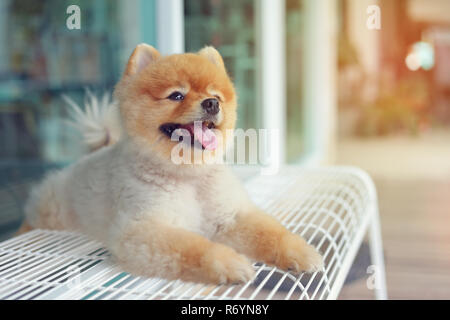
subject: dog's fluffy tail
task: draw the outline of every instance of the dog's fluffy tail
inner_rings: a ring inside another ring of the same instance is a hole
[[[84,110],[70,98],[64,95],[63,98],[70,107],[69,111],[70,119],[68,123],[76,128],[83,136],[83,140],[92,152],[93,151],[109,145],[113,144],[119,140],[121,134],[121,130],[119,114],[117,102],[108,94],[106,92],[100,99],[89,91],[87,91],[85,99],[85,106]]]

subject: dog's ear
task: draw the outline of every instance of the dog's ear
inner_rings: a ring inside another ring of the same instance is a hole
[[[124,74],[127,76],[131,76],[136,74],[143,70],[147,66],[155,61],[160,58],[160,53],[153,47],[147,44],[143,43],[137,46],[134,50],[130,57],[125,70]]]
[[[220,54],[214,47],[210,46],[206,46],[198,52],[198,54],[206,58],[221,69],[225,70],[224,62],[221,55]]]

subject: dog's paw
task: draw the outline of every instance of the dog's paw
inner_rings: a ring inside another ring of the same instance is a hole
[[[218,284],[234,284],[247,282],[253,279],[255,272],[249,260],[244,256],[239,254],[231,248],[223,245],[214,245],[205,255],[202,260],[202,268],[205,272],[204,274],[206,282],[210,282]]]
[[[277,267],[286,270],[292,270],[298,272],[304,271],[309,272],[323,271],[324,267],[323,259],[316,249],[307,243],[304,239],[299,236],[289,233],[284,236],[280,244],[279,251],[276,263]]]

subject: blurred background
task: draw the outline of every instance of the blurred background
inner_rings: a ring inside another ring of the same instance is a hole
[[[64,166],[80,157],[84,151],[79,136],[63,120],[67,115],[63,93],[82,105],[86,89],[98,94],[111,91],[120,77],[126,62],[136,44],[144,42],[154,45],[163,53],[194,51],[211,44],[220,51],[237,88],[239,99],[238,128],[274,128],[280,130],[280,138],[270,149],[277,161],[308,166],[337,164],[359,166],[371,174],[378,188],[386,264],[389,297],[395,299],[450,299],[450,0],[444,0],[168,0],[1,0],[0,5],[0,240],[10,237],[23,219],[22,207],[31,184],[49,170]],[[374,294],[366,287],[368,259],[367,246],[363,246],[341,294],[342,299],[372,299]],[[65,24],[69,16],[65,9],[74,3],[81,9],[81,28],[69,30]],[[379,15],[370,9],[374,5],[379,7]],[[371,23],[379,18],[379,25]]]

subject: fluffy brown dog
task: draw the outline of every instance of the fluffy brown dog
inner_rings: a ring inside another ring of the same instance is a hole
[[[322,257],[299,236],[291,233],[274,218],[258,209],[249,199],[244,188],[225,165],[198,163],[176,165],[173,161],[173,148],[184,142],[172,138],[182,131],[190,138],[189,150],[200,150],[203,161],[223,150],[228,142],[225,131],[234,128],[236,117],[236,94],[219,53],[213,47],[207,47],[198,52],[161,57],[157,50],[143,43],[133,50],[122,79],[116,87],[115,94],[119,109],[116,125],[104,119],[115,112],[108,111],[94,117],[81,117],[80,124],[91,147],[98,150],[89,154],[71,166],[49,176],[34,190],[26,207],[27,219],[24,227],[77,230],[102,241],[125,270],[138,275],[212,283],[232,283],[251,280],[255,271],[246,256],[285,269],[316,271],[323,267]],[[222,132],[224,139],[217,138]]]

